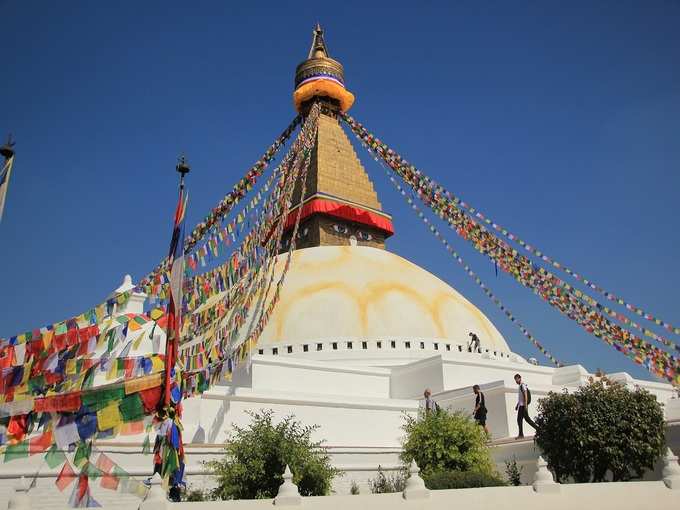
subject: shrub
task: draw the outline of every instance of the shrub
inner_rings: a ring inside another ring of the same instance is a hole
[[[182,502],[198,502],[209,501],[212,499],[210,491],[193,488],[189,488],[182,496]]]
[[[407,415],[403,427],[406,434],[403,444],[401,459],[407,466],[414,459],[424,474],[437,471],[473,471],[490,474],[494,473],[495,469],[486,441],[486,433],[471,418],[460,412],[451,412],[442,409],[436,412],[420,412],[417,417]]]
[[[356,481],[352,480],[350,490],[350,494],[352,495],[356,495],[360,494],[360,489]]]
[[[330,492],[332,479],[340,472],[332,467],[326,450],[321,446],[322,442],[312,442],[311,435],[319,426],[306,426],[294,420],[294,416],[287,416],[275,425],[273,410],[262,410],[258,412],[249,412],[252,420],[248,427],[233,426],[233,431],[225,447],[225,456],[222,460],[206,463],[217,479],[218,486],[213,492],[213,496],[218,499],[255,499],[275,497],[283,480],[282,475],[287,464],[293,473],[293,483],[297,484],[301,495],[306,496],[325,495]]]
[[[510,484],[514,486],[521,486],[521,475],[523,468],[522,466],[518,466],[517,461],[514,454],[511,460],[506,460],[505,462],[506,470],[505,468],[506,475]]]
[[[539,414],[536,420],[538,427],[535,437],[536,444],[543,450],[545,459],[554,471],[558,481],[565,482],[572,478],[577,482],[603,482],[609,470],[614,481],[623,481],[641,477],[648,468],[652,470],[664,447],[664,421],[662,407],[649,392],[640,389],[630,390],[621,384],[598,381],[581,387],[574,393],[551,393],[539,402]]]
[[[401,492],[405,489],[406,479],[408,478],[406,469],[403,468],[395,474],[385,475],[380,465],[378,467],[378,473],[375,479],[369,479],[368,482],[371,493],[376,494]]]
[[[492,473],[485,473],[473,471],[436,471],[425,475],[423,478],[427,487],[432,490],[470,488],[504,486],[508,484],[496,474]]]

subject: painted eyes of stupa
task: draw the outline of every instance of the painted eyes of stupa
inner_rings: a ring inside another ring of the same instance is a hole
[[[350,235],[350,229],[345,225],[337,224],[333,224],[333,230],[337,233],[344,235]],[[358,230],[356,232],[356,236],[359,240],[366,241],[370,241],[374,238],[370,233]]]

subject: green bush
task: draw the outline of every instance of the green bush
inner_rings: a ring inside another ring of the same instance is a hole
[[[372,494],[376,494],[402,492],[404,490],[408,473],[405,468],[400,469],[399,471],[393,474],[387,475],[386,476],[381,467],[382,466],[378,466],[378,473],[376,478],[367,480]]]
[[[198,502],[209,501],[212,499],[210,491],[205,491],[200,489],[190,488],[182,495],[182,502]]]
[[[427,487],[432,490],[469,488],[486,487],[506,486],[508,484],[496,474],[492,473],[485,473],[473,471],[436,471],[425,475],[423,478]]]
[[[513,455],[512,460],[506,460],[505,463],[506,468],[505,471],[509,481],[511,485],[516,486],[521,485],[521,475],[523,468],[517,464],[516,456]]]
[[[360,493],[360,489],[356,481],[352,480],[350,490],[350,494],[353,495],[359,495]]]
[[[221,460],[207,463],[217,480],[219,486],[212,492],[215,499],[251,499],[272,498],[276,496],[283,481],[282,475],[287,464],[293,473],[293,483],[297,484],[301,495],[306,496],[326,495],[330,492],[332,479],[341,472],[332,467],[326,450],[321,446],[322,442],[312,442],[311,435],[319,426],[306,426],[294,420],[294,416],[287,416],[275,425],[273,410],[262,410],[258,412],[249,412],[252,420],[248,427],[243,428],[233,425],[234,430],[225,446],[225,457]]]
[[[653,395],[642,389],[630,390],[620,384],[608,382],[592,382],[573,393],[550,393],[539,402],[535,441],[542,451],[544,457],[560,482],[566,482],[572,479],[578,482],[603,482],[609,470],[614,481],[623,481],[642,477],[645,471],[653,469],[664,448],[664,420],[662,408]]]
[[[403,443],[402,461],[408,466],[412,460],[416,461],[423,474],[439,471],[475,471],[480,473],[495,474],[495,467],[486,443],[487,438],[483,428],[478,426],[470,417],[460,412],[450,412],[444,409],[434,412],[420,412],[417,417],[406,415],[403,429],[406,433]]]

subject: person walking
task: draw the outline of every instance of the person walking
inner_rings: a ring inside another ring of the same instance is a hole
[[[480,389],[479,385],[475,384],[473,387],[473,391],[476,396],[475,407],[473,412],[473,416],[477,424],[482,427],[488,435],[490,435],[489,431],[486,425],[487,411],[485,404],[485,397],[483,393]]]
[[[439,407],[437,403],[431,398],[431,391],[428,387],[424,392],[425,404],[425,409],[426,413],[434,412],[439,410]]]
[[[531,401],[531,394],[526,384],[522,382],[522,378],[520,374],[515,374],[514,379],[518,386],[518,401],[515,408],[517,412],[517,421],[519,433],[516,439],[520,439],[524,438],[523,429],[523,422],[526,421],[534,430],[538,429],[535,423],[530,417],[528,413],[528,406]]]

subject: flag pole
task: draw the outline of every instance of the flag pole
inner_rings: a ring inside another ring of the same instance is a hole
[[[13,148],[15,144],[10,133],[5,144],[0,147],[0,153],[4,158],[4,162],[0,171],[0,220],[2,219],[4,207],[9,185],[15,152],[14,152]]]
[[[179,337],[178,339],[182,303],[174,301],[177,295],[173,293],[173,271],[177,252],[183,255],[184,247],[184,241],[179,223],[183,221],[183,217],[185,177],[190,171],[190,167],[187,162],[184,153],[179,158],[175,169],[180,174],[179,189],[179,200],[174,220],[173,233],[169,257],[170,261],[171,283],[169,319],[166,335],[164,393],[163,403],[167,409],[172,405],[171,392],[172,371],[177,360]],[[179,269],[183,272],[183,268]]]

